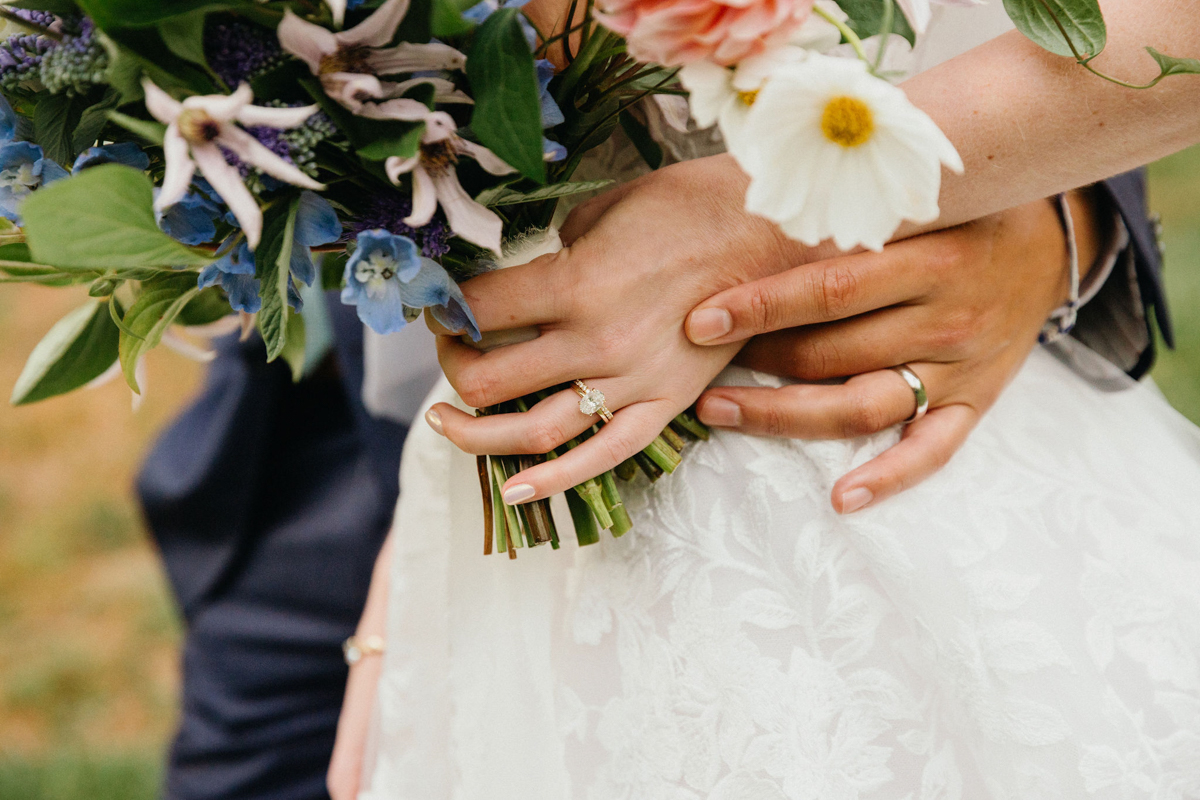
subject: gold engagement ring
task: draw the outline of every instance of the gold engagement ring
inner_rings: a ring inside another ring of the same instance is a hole
[[[575,390],[580,397],[579,404],[580,412],[588,416],[599,415],[604,422],[609,422],[613,419],[613,415],[605,405],[605,397],[601,390],[590,388],[581,380],[575,380],[573,384]]]

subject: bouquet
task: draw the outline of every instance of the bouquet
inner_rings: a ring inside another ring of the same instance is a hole
[[[425,313],[476,342],[482,337],[458,283],[493,267],[506,242],[549,228],[560,198],[600,190],[610,181],[571,180],[584,155],[616,134],[630,138],[651,169],[664,157],[636,108],[653,94],[680,129],[715,127],[750,180],[745,206],[808,245],[832,238],[839,248],[881,248],[903,220],[927,222],[937,218],[941,169],[963,169],[953,145],[892,81],[893,56],[908,49],[930,19],[929,0],[571,0],[555,30],[538,30],[522,11],[523,0],[26,0],[0,8],[0,279],[75,289],[88,297],[37,344],[12,392],[13,404],[31,403],[119,375],[137,393],[144,353],[163,343],[206,357],[202,337],[235,330],[261,335],[269,360],[284,358],[298,379],[319,357],[322,337],[306,334],[306,312],[319,315],[321,291],[336,288],[369,328],[386,335]],[[653,479],[676,469],[686,442],[708,432],[686,412],[631,461],[566,493],[580,544],[631,529],[617,484],[641,472]],[[1105,26],[1096,0],[1003,0],[1016,26],[1033,41],[1112,81],[1089,64],[1105,45]],[[551,453],[478,459],[486,513],[485,553],[559,542],[547,501],[512,507],[501,501],[498,487],[519,470],[577,445],[578,439]],[[1151,51],[1162,74],[1200,72],[1200,63]],[[480,414],[526,410],[550,392],[483,409]],[[581,411],[603,412],[603,397],[581,388]]]

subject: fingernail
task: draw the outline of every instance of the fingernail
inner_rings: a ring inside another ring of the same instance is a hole
[[[427,422],[433,430],[440,435],[444,435],[442,420],[439,414],[434,409],[429,409],[425,415]]]
[[[504,490],[502,496],[505,503],[509,505],[514,505],[526,501],[533,497],[535,493],[535,489],[530,485],[521,483],[514,485]]]
[[[742,412],[739,405],[727,399],[719,397],[709,397],[698,408],[698,415],[702,423],[719,427],[739,427],[743,422]]]
[[[874,496],[870,490],[864,487],[857,487],[844,492],[841,497],[842,507],[842,514],[848,514],[854,512],[866,506],[873,500]]]
[[[692,312],[689,316],[687,322],[687,335],[692,342],[702,344],[726,335],[733,330],[733,322],[731,314],[725,308],[706,308]]]

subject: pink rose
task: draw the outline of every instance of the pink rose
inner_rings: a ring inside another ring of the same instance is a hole
[[[708,58],[722,65],[730,65],[786,41],[800,27],[810,14],[814,0],[600,0],[597,20],[626,37],[629,54],[640,61],[675,66]]]

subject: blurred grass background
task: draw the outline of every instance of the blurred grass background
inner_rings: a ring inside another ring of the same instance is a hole
[[[142,452],[197,386],[202,368],[161,349],[150,355],[146,403],[133,415],[128,391],[120,381],[19,410],[0,406],[0,800],[153,800],[157,794],[161,760],[174,724],[179,626],[155,553],[142,527],[129,489]],[[1179,349],[1161,352],[1154,376],[1176,407],[1200,424],[1200,147],[1153,165],[1151,206],[1163,216],[1168,261],[1167,282],[1176,321]],[[49,327],[81,299],[73,294],[33,287],[7,286],[0,289],[0,385],[5,393],[12,387],[28,353]]]

